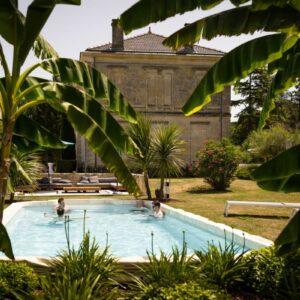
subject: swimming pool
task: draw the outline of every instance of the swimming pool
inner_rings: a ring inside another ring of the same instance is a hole
[[[84,210],[86,210],[86,221],[85,228],[93,235],[100,246],[105,246],[108,240],[111,254],[117,257],[137,257],[146,256],[146,249],[151,250],[153,237],[154,252],[158,255],[160,249],[168,253],[171,251],[172,246],[177,246],[181,249],[183,241],[183,230],[189,253],[192,253],[194,249],[206,249],[209,241],[218,244],[224,245],[224,230],[229,241],[234,235],[234,241],[242,247],[244,240],[244,234],[238,230],[234,230],[222,224],[214,223],[204,218],[169,207],[164,205],[166,215],[162,220],[151,217],[151,208],[144,211],[135,211],[135,201],[109,200],[65,200],[70,209],[69,215],[71,220],[69,224],[71,244],[77,247],[82,240],[83,232],[83,222]],[[4,223],[11,238],[15,256],[54,256],[61,250],[67,248],[64,220],[58,219],[53,208],[57,201],[33,201],[35,202],[13,204],[4,211]],[[246,234],[245,239],[246,249],[259,248],[267,245],[270,241]]]

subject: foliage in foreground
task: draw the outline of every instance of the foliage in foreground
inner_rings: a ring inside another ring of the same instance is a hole
[[[238,157],[236,148],[226,139],[222,139],[222,141],[210,141],[206,144],[204,149],[199,151],[197,154],[197,158],[199,159],[199,170],[200,176],[203,176],[206,182],[210,184],[214,189],[219,190],[224,190],[229,187],[234,177],[234,175],[238,165]]]
[[[147,284],[152,283],[158,283],[163,286],[168,286],[175,283],[181,283],[186,281],[191,278],[192,272],[191,263],[192,257],[188,257],[187,252],[187,246],[183,244],[183,248],[181,252],[177,247],[174,247],[169,255],[160,250],[159,257],[153,253],[148,253],[149,265],[142,269],[144,274],[143,279]]]
[[[187,256],[187,249],[185,243],[181,253],[177,248],[173,248],[172,253],[168,255],[161,251],[159,257],[155,256],[154,254],[148,253],[150,264],[141,269],[141,279],[135,278],[135,283],[132,287],[131,299],[155,299],[159,300],[176,299],[198,299],[213,300],[232,299],[227,293],[226,288],[235,286],[242,281],[240,273],[246,265],[241,262],[242,254],[237,255],[237,249],[231,243],[223,249],[209,245],[207,252],[196,252],[196,259],[192,256]]]
[[[253,251],[244,257],[244,261],[246,262],[248,267],[244,269],[242,277],[245,279],[242,288],[250,291],[264,298],[271,299],[290,299],[294,300],[299,299],[300,295],[300,252],[294,253],[293,255],[289,255],[283,258],[277,255],[275,249],[271,247]]]
[[[86,234],[80,245],[78,250],[72,249],[63,252],[50,262],[50,267],[53,267],[53,272],[42,280],[41,284],[44,294],[43,299],[76,299],[80,300],[95,299],[114,299],[116,295],[116,289],[117,283],[111,278],[119,275],[119,272],[116,259],[112,258],[109,254],[109,248],[105,247],[101,252],[94,239],[91,243],[89,234]]]
[[[245,251],[231,242],[222,247],[209,244],[207,251],[196,251],[194,256],[187,256],[186,243],[181,251],[176,248],[168,255],[161,251],[158,256],[148,252],[150,264],[140,268],[139,277],[131,276],[135,282],[129,286],[130,290],[125,290],[121,295],[122,299],[157,300],[171,300],[175,299],[184,300],[196,299],[205,300],[224,300],[231,299],[230,294],[239,295],[250,293],[254,298],[258,297],[262,299],[285,299],[298,300],[300,295],[300,252],[281,258],[272,247],[252,251],[244,255]],[[120,274],[116,264],[116,260],[109,255],[107,247],[101,252],[95,241],[91,242],[88,233],[84,238],[78,250],[73,249],[63,252],[51,262],[51,273],[41,278],[38,292],[34,291],[38,286],[38,278],[31,268],[22,263],[0,262],[0,299],[70,299],[74,300],[97,299],[118,299],[120,295],[119,285],[112,278],[120,278]]]
[[[199,282],[190,281],[188,282],[173,284],[170,286],[155,286],[151,284],[144,287],[143,295],[137,295],[129,299],[144,300],[171,300],[175,299],[180,300],[228,300],[232,298],[229,295],[212,287],[208,287],[199,283]]]
[[[22,293],[31,294],[38,286],[38,277],[32,268],[25,263],[20,263],[0,261],[0,299],[15,299],[15,293]]]
[[[208,245],[208,249],[203,251],[195,251],[195,253],[197,260],[195,260],[196,264],[196,269],[198,273],[203,275],[207,283],[216,285],[220,288],[224,290],[232,290],[236,289],[243,280],[242,275],[243,270],[247,269],[247,264],[243,260],[243,256],[246,252],[244,248],[236,246],[232,240],[229,244],[226,240],[224,246],[219,245],[219,246],[209,243]]]

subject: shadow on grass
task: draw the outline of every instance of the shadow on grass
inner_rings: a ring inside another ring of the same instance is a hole
[[[263,219],[278,219],[276,220],[285,219],[289,219],[289,216],[282,216],[264,215],[246,214],[231,214],[226,217],[227,218],[238,218],[245,219],[245,220],[254,218]]]
[[[231,190],[220,191],[212,189],[212,188],[205,186],[206,187],[200,186],[198,187],[193,187],[187,190],[186,192],[194,194],[220,194],[232,192]]]

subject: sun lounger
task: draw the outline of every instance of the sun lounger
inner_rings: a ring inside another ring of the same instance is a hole
[[[72,186],[72,184],[71,180],[64,179],[60,178],[53,178],[45,177],[39,180],[38,181],[38,190],[62,190],[64,186]]]
[[[101,188],[100,187],[95,185],[93,186],[89,185],[89,186],[78,185],[76,186],[67,186],[63,187],[64,192],[85,192],[89,191],[100,192]]]
[[[113,189],[119,191],[124,191],[126,190],[122,184],[118,182],[116,177],[107,177],[99,178],[96,176],[82,176],[81,180],[77,183],[75,184],[78,186],[97,186],[101,188],[102,189]]]
[[[118,183],[110,183],[110,187],[115,190],[118,191],[126,191],[126,189],[122,184]]]
[[[255,206],[274,207],[293,208],[300,208],[300,203],[296,203],[278,202],[265,202],[247,201],[226,201],[224,212],[224,216],[227,217],[228,215],[228,211],[231,206]]]

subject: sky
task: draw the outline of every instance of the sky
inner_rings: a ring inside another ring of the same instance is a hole
[[[111,20],[118,17],[123,12],[138,0],[111,0],[107,1],[93,0],[82,0],[81,6],[63,5],[57,5],[44,28],[42,34],[50,43],[54,47],[61,57],[66,57],[75,59],[79,59],[80,52],[87,48],[102,45],[111,42]],[[232,7],[229,1],[225,1],[215,9],[204,12],[199,10],[176,16],[165,21],[150,25],[152,32],[160,35],[167,36],[180,28],[186,23],[190,23],[203,17]],[[209,41],[201,41],[199,45],[227,52],[248,40],[254,37],[244,35],[232,38],[219,37]],[[25,15],[27,7],[33,0],[19,0],[19,8]],[[149,26],[144,28],[134,31],[129,35],[124,37],[126,38],[146,33]],[[31,54],[26,61],[23,69],[37,62],[36,58]],[[4,50],[9,62],[12,56],[12,49],[4,43]],[[42,71],[37,71],[34,75],[43,76],[48,76]]]

